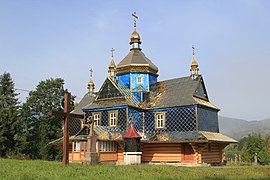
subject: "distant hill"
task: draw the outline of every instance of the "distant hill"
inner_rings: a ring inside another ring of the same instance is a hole
[[[270,134],[270,118],[268,119],[257,121],[249,121],[240,119],[232,118],[227,117],[219,116],[219,122],[220,132],[225,135],[227,135],[238,140],[247,135],[253,133],[259,133],[264,135],[266,134]]]

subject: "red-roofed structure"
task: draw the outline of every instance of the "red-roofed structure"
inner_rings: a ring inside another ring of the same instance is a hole
[[[141,138],[141,137],[136,130],[133,123],[131,123],[129,128],[127,132],[124,134],[123,138],[126,139]]]

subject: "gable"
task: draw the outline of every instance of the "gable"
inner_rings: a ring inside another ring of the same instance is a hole
[[[208,97],[206,89],[204,82],[202,78],[200,78],[199,82],[195,91],[194,96],[195,96],[197,97],[208,101],[209,100]]]
[[[87,136],[89,134],[89,130],[88,126],[85,125],[75,136]]]
[[[124,97],[123,95],[112,81],[108,78],[107,78],[103,84],[98,94],[97,99],[97,100],[110,98],[123,97]]]

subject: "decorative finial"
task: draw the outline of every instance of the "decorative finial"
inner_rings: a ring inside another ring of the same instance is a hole
[[[136,31],[136,21],[138,18],[138,16],[137,16],[135,11],[132,15],[134,18],[134,31]]]
[[[94,83],[92,76],[93,71],[91,67],[90,72],[90,78],[88,83],[88,87],[87,87],[89,90],[89,95],[92,95],[90,96],[94,95],[95,84]]]
[[[200,76],[199,73],[198,63],[195,56],[195,47],[196,46],[192,45],[192,59],[190,71],[191,73],[190,77],[195,80],[196,79]]]
[[[113,47],[111,50],[112,55],[111,56],[113,59],[114,55],[115,54],[113,54],[115,50]]]
[[[111,80],[116,81],[116,66],[114,60],[114,53],[115,49],[113,47],[111,50],[112,55],[110,56],[112,57],[110,63],[108,67],[108,76]]]
[[[195,47],[196,46],[192,45],[192,51],[193,53],[191,54],[195,55]]]
[[[91,67],[90,72],[90,78],[92,78],[92,75],[93,71]]]

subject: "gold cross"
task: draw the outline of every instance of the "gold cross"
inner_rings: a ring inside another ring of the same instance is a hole
[[[134,18],[134,30],[136,30],[136,21],[138,18],[138,16],[137,16],[135,11],[132,15]]]
[[[111,49],[112,57],[114,57],[114,54],[113,54],[115,50],[114,48]]]

